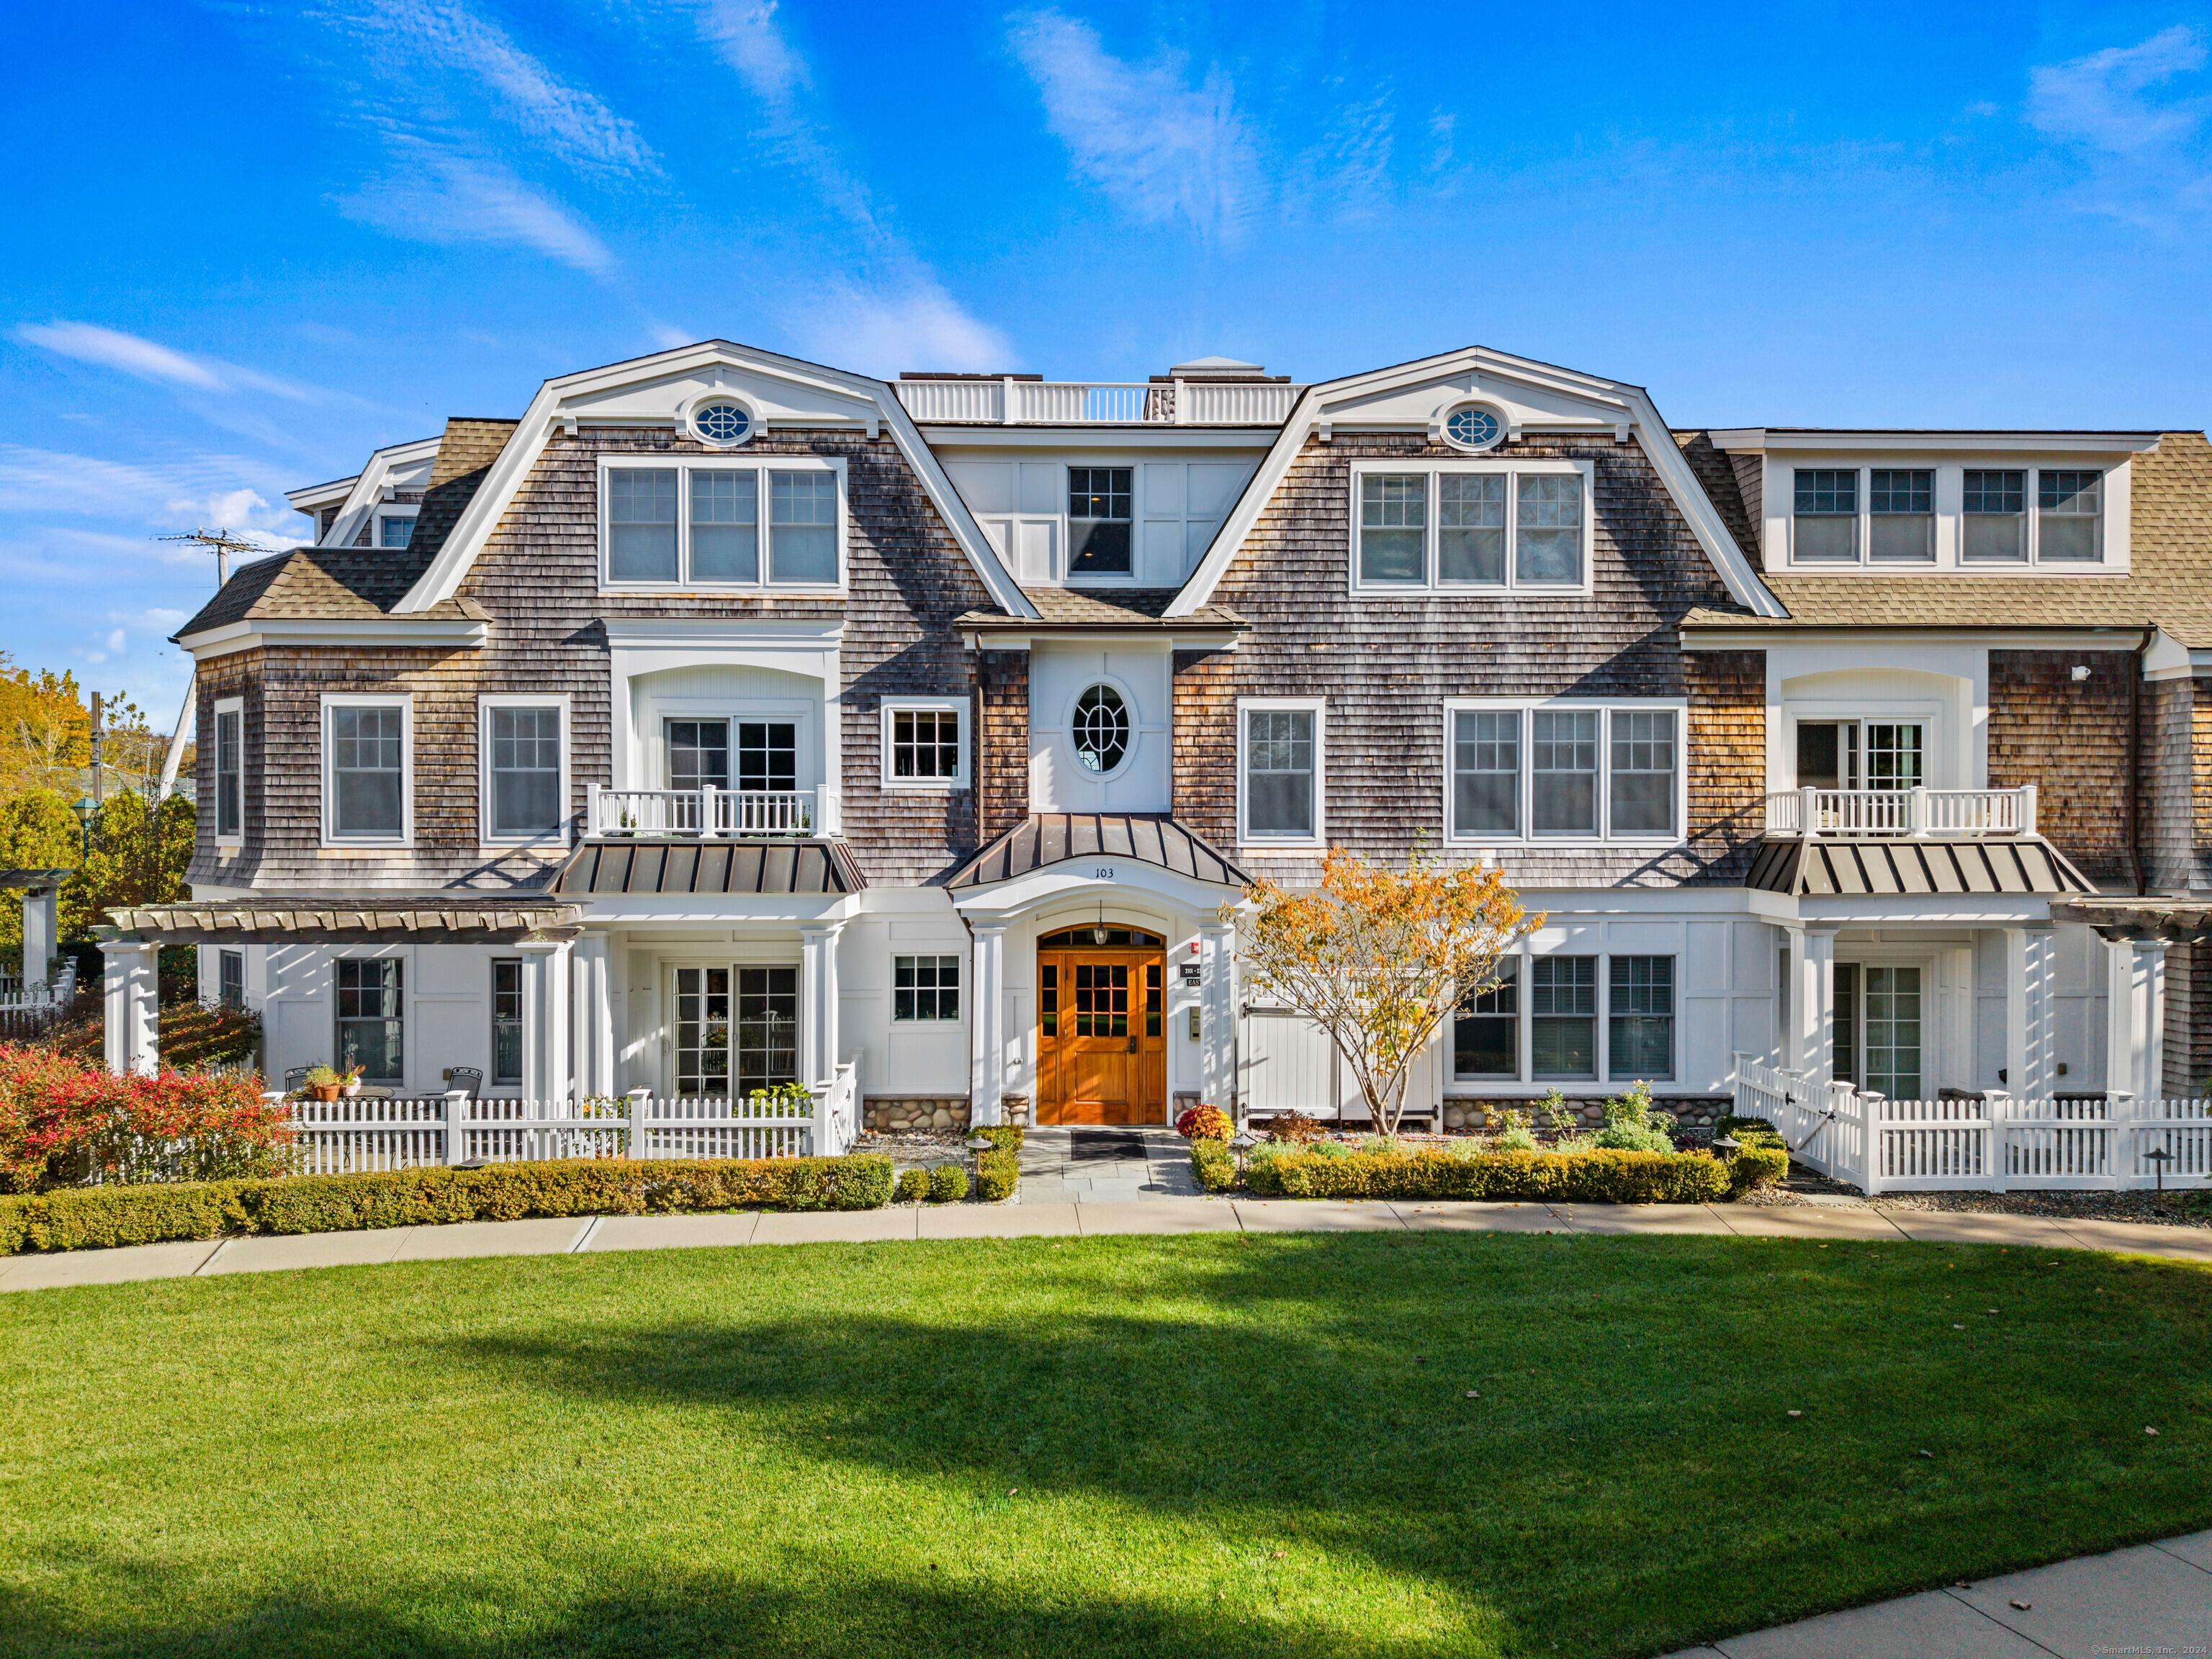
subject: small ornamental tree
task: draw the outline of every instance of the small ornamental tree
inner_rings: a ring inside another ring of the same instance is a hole
[[[1371,1120],[1386,1134],[1396,1133],[1413,1066],[1461,1000],[1496,988],[1498,957],[1545,920],[1524,914],[1516,895],[1496,870],[1444,866],[1416,858],[1402,873],[1334,848],[1327,855],[1319,888],[1291,890],[1264,878],[1245,890],[1246,905],[1223,907],[1237,928],[1240,978],[1252,994],[1304,1017],[1328,1034],[1367,1103]]]

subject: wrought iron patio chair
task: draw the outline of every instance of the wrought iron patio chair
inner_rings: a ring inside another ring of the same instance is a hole
[[[484,1074],[480,1069],[465,1066],[447,1068],[443,1074],[447,1085],[448,1091],[465,1089],[471,1100],[480,1099]]]

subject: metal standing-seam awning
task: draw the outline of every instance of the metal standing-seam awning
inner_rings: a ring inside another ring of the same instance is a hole
[[[948,888],[957,890],[1003,882],[1055,864],[1091,858],[1130,858],[1201,882],[1240,889],[1250,884],[1252,878],[1205,840],[1164,814],[1054,813],[1031,816],[991,842],[949,880]]]
[[[2095,886],[2056,848],[2037,837],[1960,841],[1802,839],[1792,837],[1762,841],[1745,883],[1749,889],[1803,897],[1872,897],[1972,895],[2051,896],[2095,892]]]

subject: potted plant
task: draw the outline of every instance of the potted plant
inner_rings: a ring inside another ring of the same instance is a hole
[[[310,1069],[304,1081],[303,1091],[308,1098],[324,1102],[334,1101],[339,1098],[343,1086],[343,1079],[339,1073],[327,1065],[319,1064]]]
[[[361,1091],[363,1068],[356,1065],[340,1072],[341,1092],[345,1098],[357,1097]]]

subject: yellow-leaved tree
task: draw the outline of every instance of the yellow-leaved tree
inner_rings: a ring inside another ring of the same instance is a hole
[[[1396,1134],[1414,1066],[1462,999],[1495,988],[1497,959],[1545,920],[1527,915],[1498,871],[1414,860],[1402,872],[1332,848],[1317,888],[1290,890],[1264,878],[1245,890],[1246,906],[1224,906],[1223,915],[1237,926],[1240,979],[1249,994],[1304,1016],[1328,1034],[1368,1103],[1371,1120],[1384,1134]]]

